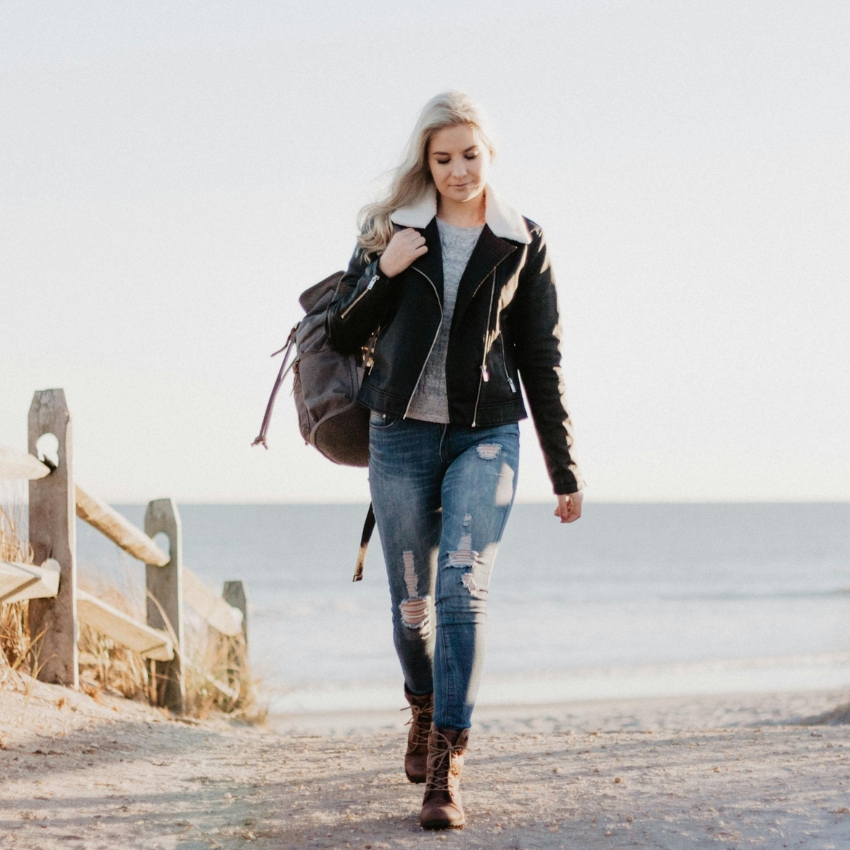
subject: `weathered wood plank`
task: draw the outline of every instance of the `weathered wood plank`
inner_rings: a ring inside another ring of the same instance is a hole
[[[75,489],[76,499],[76,515],[97,529],[118,546],[146,564],[165,566],[171,558],[148,536],[110,506],[85,491],[78,484]]]
[[[0,445],[0,480],[32,480],[46,477],[50,472],[50,468],[32,455]]]
[[[160,499],[149,502],[146,510],[144,531],[152,539],[159,533],[165,533],[169,541],[169,562],[164,566],[146,564],[147,608],[147,624],[153,628],[168,631],[176,645],[174,659],[156,666],[156,691],[158,704],[166,706],[175,712],[182,713],[185,703],[185,675],[181,656],[184,646],[182,535],[179,513],[172,499]]]
[[[152,628],[137,621],[129,615],[94,596],[78,589],[77,600],[78,614],[80,621],[89,625],[108,637],[145,657],[160,661],[169,661],[174,658],[174,646],[169,636],[163,631]]]
[[[56,561],[49,559],[40,568],[34,565],[15,562],[0,561],[0,605],[29,599],[55,597],[58,591],[60,575],[59,570],[59,565]]]
[[[185,601],[211,626],[221,633],[230,636],[240,635],[242,628],[242,616],[240,611],[230,605],[211,590],[193,573],[188,568],[183,567],[183,587]]]
[[[76,629],[76,560],[75,505],[72,448],[72,424],[63,389],[36,391],[30,408],[28,424],[28,450],[33,456],[37,455],[37,441],[45,434],[52,433],[58,440],[58,464],[47,477],[29,481],[29,535],[35,563],[42,563],[50,557],[60,564],[60,581],[56,597],[32,599],[29,603],[29,618],[32,634],[44,633],[38,647],[37,678],[46,682],[78,688],[78,655]]]

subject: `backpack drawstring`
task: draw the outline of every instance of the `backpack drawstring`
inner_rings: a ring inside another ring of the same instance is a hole
[[[267,449],[266,435],[269,427],[277,394],[289,370],[295,365],[296,360],[287,366],[294,345],[296,332],[300,324],[299,322],[291,331],[283,347],[271,355],[273,357],[285,351],[278,375],[272,390],[266,409],[259,434],[252,443],[252,447],[260,444]]]

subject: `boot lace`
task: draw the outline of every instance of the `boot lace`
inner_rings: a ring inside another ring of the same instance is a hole
[[[451,794],[453,790],[450,785],[450,779],[456,771],[452,770],[451,758],[453,753],[453,745],[447,737],[438,732],[436,736],[438,748],[436,753],[429,753],[428,787],[428,791],[442,791]]]
[[[405,725],[412,726],[412,739],[410,742],[414,747],[423,746],[427,746],[430,729],[431,717],[427,716],[420,721],[420,715],[426,710],[421,707],[413,704],[401,709],[401,711],[411,710],[411,716]],[[426,714],[430,715],[430,711]]]

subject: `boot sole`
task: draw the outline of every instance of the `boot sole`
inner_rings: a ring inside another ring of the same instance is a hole
[[[442,821],[436,821],[420,822],[423,829],[428,830],[462,829],[464,828],[466,822],[456,823],[440,820]]]

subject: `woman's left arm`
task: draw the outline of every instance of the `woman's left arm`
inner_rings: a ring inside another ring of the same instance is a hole
[[[559,498],[555,513],[564,523],[573,521],[581,516],[582,490],[584,483],[573,454],[573,429],[567,406],[565,383],[562,370],[561,343],[562,334],[556,286],[543,233],[537,225],[530,223],[532,238],[525,264],[521,271],[514,302],[513,331],[518,366],[554,492]]]
[[[576,492],[568,495],[558,495],[554,515],[560,518],[561,523],[570,523],[580,518],[582,508],[583,492],[580,490]]]

